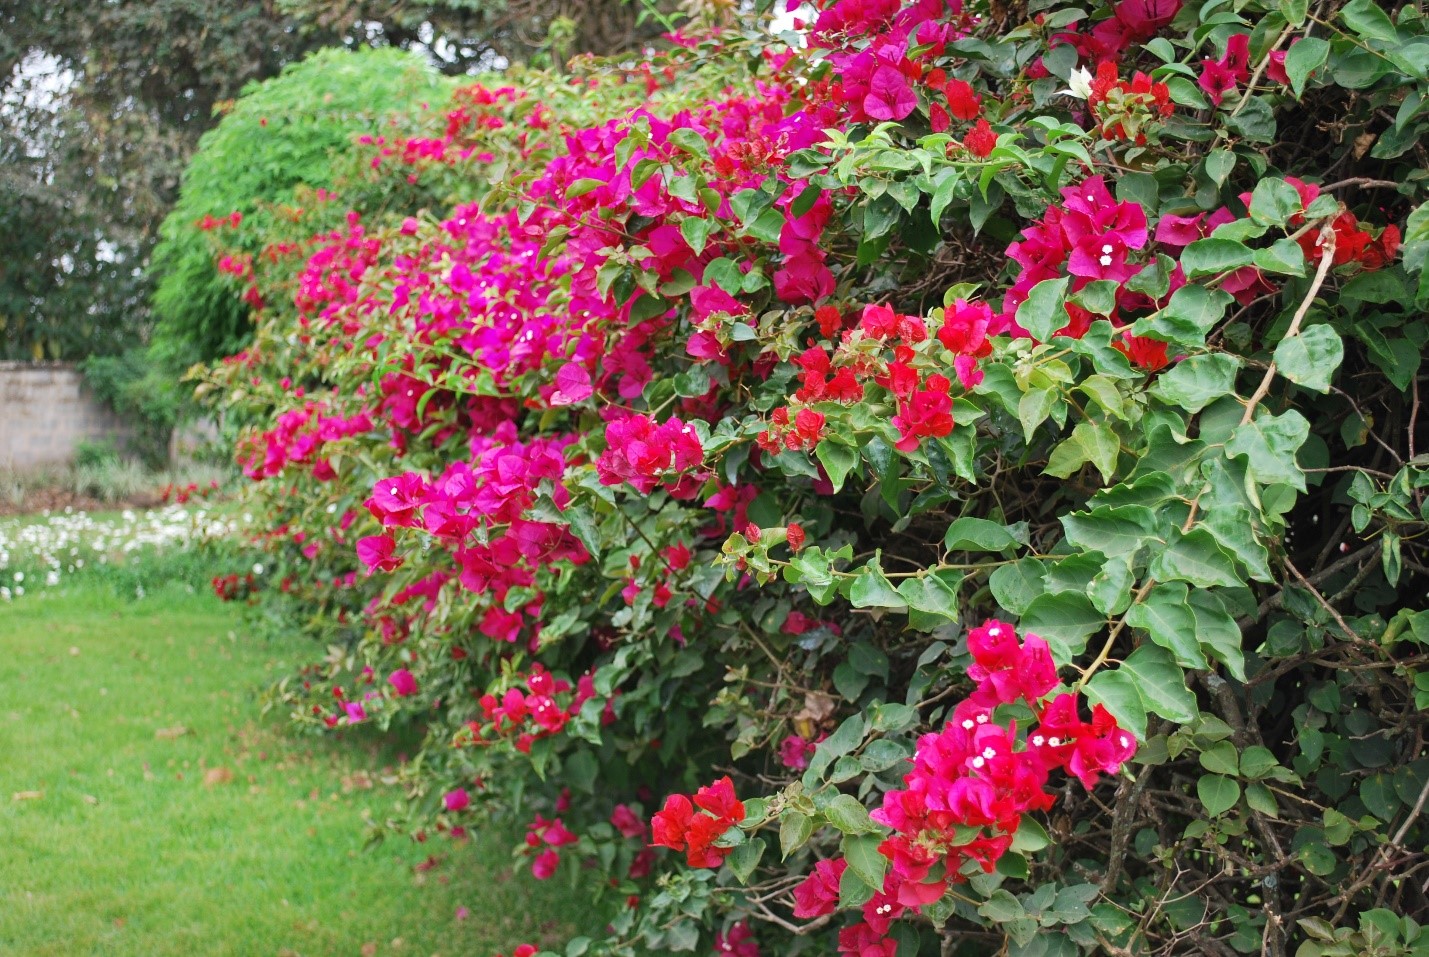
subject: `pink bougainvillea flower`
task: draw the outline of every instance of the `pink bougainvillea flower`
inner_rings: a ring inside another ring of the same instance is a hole
[[[805,770],[809,765],[810,758],[816,749],[816,744],[797,735],[788,735],[781,743],[779,752],[781,763],[786,767],[792,770]]]
[[[1240,33],[1231,35],[1228,39],[1225,54],[1218,60],[1204,59],[1198,84],[1214,105],[1219,106],[1227,93],[1237,89],[1239,83],[1245,82],[1249,76],[1249,34]]]
[[[793,892],[795,900],[794,916],[801,918],[812,918],[831,913],[837,908],[839,901],[839,884],[848,863],[842,858],[831,860],[822,860],[815,865],[815,869]]]
[[[397,669],[389,675],[388,681],[397,696],[402,697],[415,694],[418,688],[415,678],[408,669]]]
[[[863,111],[872,119],[883,121],[902,120],[912,112],[918,103],[907,78],[895,67],[884,65],[877,68],[869,81],[868,92],[863,101]]]
[[[760,950],[747,923],[742,920],[730,926],[727,932],[716,932],[714,941],[716,955],[732,955],[732,957],[760,957]]]
[[[559,854],[556,850],[548,848],[535,856],[532,863],[532,875],[539,880],[545,880],[553,877],[558,867],[560,860]]]
[[[456,812],[464,809],[468,807],[470,803],[470,798],[468,792],[462,788],[458,788],[446,793],[443,797],[443,802],[447,811]]]
[[[565,406],[581,402],[591,397],[593,390],[589,371],[577,362],[566,362],[558,371],[556,377],[556,391],[551,394],[550,401],[553,406]]]
[[[643,837],[646,831],[645,822],[638,817],[630,807],[624,804],[618,804],[611,815],[610,822],[624,837],[634,839]]]
[[[389,572],[403,565],[403,559],[395,555],[395,541],[391,535],[383,534],[360,538],[356,545],[357,558],[368,568],[369,574],[376,571]]]

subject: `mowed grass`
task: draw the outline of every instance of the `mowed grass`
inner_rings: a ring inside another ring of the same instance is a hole
[[[176,584],[152,591],[143,601],[121,598],[102,583],[76,584],[0,606],[0,953],[9,957],[152,957],[208,955],[485,957],[524,942],[556,948],[591,915],[562,877],[542,883],[510,863],[511,834],[478,834],[472,842],[390,840],[364,851],[364,811],[382,820],[401,795],[381,778],[392,753],[372,739],[318,740],[290,735],[283,714],[260,720],[258,691],[316,650],[299,638],[279,644],[246,637],[234,609]],[[414,870],[434,854],[436,867]]]

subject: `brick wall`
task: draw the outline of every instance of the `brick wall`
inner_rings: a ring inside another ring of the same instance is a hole
[[[0,362],[0,469],[30,470],[66,464],[72,459],[76,446],[82,441],[109,438],[121,447],[131,433],[122,420],[102,404],[84,384],[82,375],[70,365]]]

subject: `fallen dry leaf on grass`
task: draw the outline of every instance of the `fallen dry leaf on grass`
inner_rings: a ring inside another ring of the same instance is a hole
[[[12,799],[16,801],[35,800],[42,799],[44,795],[44,791],[35,790],[30,791],[24,791],[16,792],[12,795]]]
[[[207,770],[203,779],[203,783],[205,787],[212,787],[231,782],[234,777],[233,772],[228,767],[215,767]]]
[[[184,726],[181,725],[172,727],[155,729],[155,738],[168,740],[177,739],[191,732]]]

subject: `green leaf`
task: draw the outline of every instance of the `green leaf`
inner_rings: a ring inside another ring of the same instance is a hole
[[[1318,324],[1302,330],[1299,335],[1282,340],[1275,349],[1274,360],[1281,374],[1294,383],[1321,393],[1328,393],[1333,376],[1343,360],[1343,345],[1341,337],[1328,324]]]
[[[1266,272],[1303,277],[1305,273],[1305,262],[1304,253],[1299,244],[1287,238],[1281,238],[1267,248],[1256,249],[1254,253],[1256,267]]]
[[[1025,917],[1026,912],[1020,900],[1009,892],[999,888],[992,893],[984,903],[979,906],[978,913],[996,923],[1004,923]]]
[[[1120,441],[1110,426],[1104,422],[1081,421],[1075,426],[1070,437],[1057,446],[1049,457],[1047,466],[1043,470],[1048,474],[1064,478],[1072,474],[1085,462],[1091,462],[1098,470],[1104,481],[1110,482],[1115,472],[1120,450]]]
[[[1161,541],[1156,537],[1159,523],[1155,512],[1143,506],[1128,505],[1113,507],[1102,506],[1089,512],[1080,512],[1062,516],[1061,521],[1067,542],[1079,549],[1099,551],[1108,558],[1133,553],[1145,545]]]
[[[1083,421],[1078,423],[1073,430],[1072,439],[1084,452],[1087,458],[1098,470],[1104,482],[1110,482],[1115,473],[1120,450],[1120,441],[1110,425],[1104,422]]]
[[[1277,0],[1277,6],[1281,14],[1285,19],[1290,27],[1295,28],[1302,26],[1308,14],[1308,0]]]
[[[1233,457],[1245,456],[1247,460],[1247,475],[1253,481],[1263,485],[1284,484],[1303,492],[1306,488],[1305,477],[1296,460],[1296,453],[1309,435],[1309,423],[1299,412],[1292,409],[1279,415],[1261,413],[1252,422],[1237,426],[1226,445],[1227,454]]]
[[[1213,773],[1234,776],[1239,774],[1239,766],[1238,753],[1235,745],[1229,741],[1220,741],[1207,750],[1202,752],[1199,757],[1199,762],[1204,769]]]
[[[780,829],[779,833],[782,859],[787,859],[789,855],[802,846],[811,836],[813,828],[812,819],[807,815],[791,809],[783,812],[780,817]]]
[[[1279,808],[1273,793],[1266,785],[1255,782],[1246,785],[1245,794],[1249,807],[1255,811],[1275,818],[1279,818]]]
[[[1316,37],[1305,37],[1290,47],[1286,54],[1284,66],[1292,90],[1297,98],[1301,95],[1310,74],[1324,65],[1330,52],[1330,45],[1326,40]]]
[[[1242,243],[1226,239],[1209,238],[1194,241],[1184,249],[1180,261],[1188,279],[1225,273],[1253,263],[1254,255],[1251,249]]]
[[[694,129],[687,127],[676,127],[668,132],[667,139],[681,149],[699,158],[709,159],[710,155],[708,143]]]
[[[1235,806],[1240,797],[1241,791],[1240,784],[1234,779],[1218,774],[1205,774],[1197,781],[1197,794],[1209,817],[1218,817]]]
[[[848,870],[852,872],[865,884],[876,892],[882,891],[887,861],[878,850],[881,839],[877,834],[846,835],[842,842],[842,852],[848,863]]]
[[[1044,568],[1037,559],[1025,558],[996,568],[990,576],[988,584],[993,596],[1004,609],[1016,615],[1023,615],[1034,599],[1045,591],[1042,578]]]
[[[1094,674],[1085,687],[1087,698],[1094,704],[1101,704],[1116,718],[1118,725],[1132,733],[1140,740],[1145,740],[1147,721],[1146,708],[1135,677],[1121,668],[1114,671],[1101,670]]]
[[[957,585],[962,581],[962,575],[950,570],[942,570],[905,579],[899,586],[897,590],[909,607],[918,611],[941,616],[953,621],[959,621]]]
[[[1284,226],[1292,216],[1304,211],[1299,193],[1284,180],[1276,177],[1268,177],[1260,180],[1253,189],[1249,212],[1251,219],[1263,225],[1276,226]]]
[[[684,219],[680,225],[681,235],[697,256],[704,251],[709,235],[716,225],[712,220],[691,216]]]
[[[835,759],[856,749],[863,741],[867,727],[865,718],[860,714],[854,714],[844,720],[833,734],[818,744],[804,778],[807,787],[818,785],[824,772]]]
[[[760,838],[755,838],[736,847],[727,858],[727,863],[730,869],[740,884],[747,884],[749,878],[759,863],[763,855],[766,845],[764,840]]]
[[[1195,620],[1195,631],[1202,650],[1224,665],[1233,677],[1240,681],[1246,681],[1244,654],[1242,647],[1243,638],[1240,628],[1219,597],[1209,592],[1197,590],[1190,593],[1189,601]]]
[[[1242,362],[1238,357],[1223,352],[1190,356],[1163,373],[1149,390],[1156,398],[1190,412],[1198,412],[1212,402],[1234,391],[1235,378]]]
[[[1235,154],[1229,150],[1223,149],[1219,149],[1209,152],[1204,161],[1204,166],[1207,176],[1218,186],[1223,185],[1236,163]]]
[[[1133,557],[1130,553],[1114,558],[1109,558],[1087,587],[1086,592],[1094,607],[1103,614],[1108,616],[1122,614],[1130,604],[1131,592],[1135,577],[1132,567]]]
[[[841,490],[848,475],[858,463],[860,459],[858,451],[848,446],[825,438],[816,447],[815,454],[824,468],[836,493]]]
[[[1240,773],[1246,777],[1254,779],[1260,779],[1271,775],[1274,769],[1281,767],[1275,755],[1267,748],[1258,745],[1254,745],[1247,748],[1239,757],[1238,764]]]
[[[871,819],[865,806],[854,797],[847,794],[838,794],[822,812],[829,823],[845,834],[877,833],[880,829]]]
[[[1237,572],[1235,559],[1222,548],[1211,533],[1202,527],[1184,533],[1174,529],[1164,546],[1153,558],[1149,567],[1149,574],[1161,582],[1184,581],[1199,587],[1234,587],[1244,584]]]
[[[911,755],[908,747],[897,739],[880,739],[869,743],[860,756],[860,763],[864,770],[875,773],[884,771],[908,760]]]
[[[1186,585],[1178,583],[1167,583],[1156,585],[1142,602],[1132,607],[1124,617],[1128,625],[1144,630],[1154,643],[1169,651],[1182,667],[1204,670],[1209,665],[1201,650],[1197,638],[1195,616],[1187,600]]]
[[[1002,524],[985,519],[973,517],[962,517],[953,521],[944,536],[944,548],[950,551],[969,551],[1004,552],[1019,547],[1022,543],[1007,527]]]
[[[1015,315],[1017,323],[1025,329],[1038,341],[1045,342],[1051,339],[1056,332],[1067,325],[1068,317],[1065,307],[1066,290],[1070,279],[1063,277],[1040,281],[1030,291],[1027,299],[1017,309]]]
[[[1018,418],[1023,430],[1024,439],[1030,442],[1038,426],[1047,419],[1058,399],[1058,392],[1050,388],[1039,388],[1030,390],[1023,395],[1018,405]]]
[[[1119,670],[1127,673],[1133,678],[1146,710],[1181,724],[1193,722],[1198,714],[1197,698],[1187,687],[1183,670],[1172,658],[1169,652],[1155,644],[1143,644],[1122,662]]]
[[[1366,39],[1395,43],[1399,42],[1399,37],[1393,23],[1383,9],[1372,0],[1353,0],[1340,10],[1340,18],[1351,31]]]
[[[906,602],[883,572],[876,558],[855,571],[856,576],[850,590],[849,597],[852,605],[856,608],[884,607],[898,609],[906,608]]]
[[[1048,641],[1057,661],[1070,661],[1085,649],[1087,637],[1103,628],[1106,623],[1105,617],[1096,610],[1085,595],[1069,592],[1054,594],[1043,594],[1033,599],[1022,614],[1021,623],[1024,629],[1034,632]]]
[[[755,220],[746,227],[746,232],[750,235],[770,243],[778,243],[785,221],[785,215],[780,211],[772,208],[764,211]]]
[[[1201,349],[1204,345],[1206,334],[1223,318],[1226,307],[1234,301],[1232,296],[1220,289],[1213,290],[1197,284],[1189,284],[1178,289],[1160,312],[1135,322],[1130,330],[1137,335],[1148,335],[1191,349]]]

